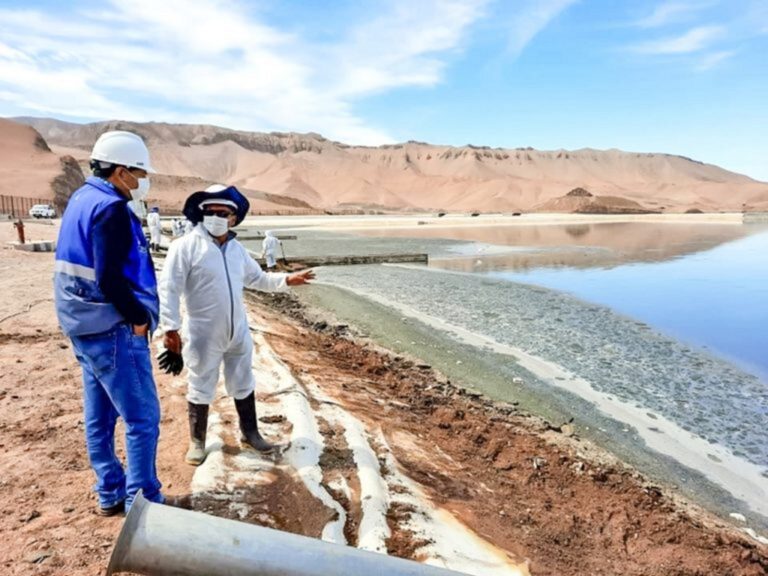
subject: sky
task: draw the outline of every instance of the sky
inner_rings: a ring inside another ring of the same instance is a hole
[[[108,119],[213,124],[241,130],[313,132],[349,144],[374,145],[412,140],[460,146],[531,147],[545,150],[591,148],[679,154],[768,181],[768,0],[327,0],[70,0],[0,0],[0,116],[41,116],[88,123]]]

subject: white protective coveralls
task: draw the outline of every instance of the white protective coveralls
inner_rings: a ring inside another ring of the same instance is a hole
[[[158,247],[161,245],[161,224],[159,212],[152,211],[148,213],[146,219],[150,234],[150,243]]]
[[[274,235],[273,231],[266,231],[262,246],[263,257],[264,257],[268,268],[273,268],[276,264],[276,253],[279,246],[280,242]]]
[[[252,369],[253,342],[250,333],[243,300],[243,287],[269,292],[289,291],[286,280],[287,274],[264,272],[241,244],[232,237],[220,247],[202,225],[198,223],[190,233],[171,243],[159,281],[160,309],[160,321],[163,331],[182,329],[184,362],[188,369],[188,385],[187,400],[195,404],[209,404],[213,401],[222,361],[224,365],[225,386],[228,394],[238,401],[246,397],[256,388]],[[183,295],[186,307],[186,316],[182,325],[180,300]]]

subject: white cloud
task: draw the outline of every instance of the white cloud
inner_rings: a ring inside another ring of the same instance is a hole
[[[723,26],[700,26],[692,29],[682,35],[649,41],[634,46],[633,50],[640,53],[649,54],[683,54],[697,52],[705,49],[715,41],[723,37],[726,30]]]
[[[724,50],[703,55],[697,67],[698,70],[703,71],[709,70],[716,67],[721,63],[737,54],[738,50]]]
[[[329,90],[342,95],[353,96],[386,90],[398,86],[432,86],[439,82],[446,64],[439,54],[455,52],[460,47],[469,27],[483,16],[487,0],[395,0],[390,11],[353,29],[349,35],[331,50],[332,59],[341,64],[340,78]]]
[[[473,23],[483,16],[487,0],[394,0],[369,20],[354,27],[332,44],[313,43],[298,35],[271,26],[236,0],[113,0],[96,10],[70,11],[71,17],[56,16],[41,11],[0,9],[0,91],[2,99],[30,112],[83,118],[205,122],[212,121],[240,129],[313,131],[351,143],[373,144],[391,141],[390,135],[354,114],[353,103],[361,96],[405,86],[432,86],[441,81],[448,59],[461,48]]]
[[[515,15],[510,27],[509,47],[512,54],[516,56],[520,54],[535,36],[540,32],[555,18],[562,12],[579,0],[528,0],[515,8]]]
[[[0,41],[0,58],[4,60],[11,61],[22,61],[31,62],[31,59],[23,53],[7,45]]]
[[[678,22],[685,20],[704,9],[712,5],[711,1],[688,2],[672,1],[668,1],[657,5],[652,13],[646,17],[639,20],[633,24],[641,28],[655,28]]]

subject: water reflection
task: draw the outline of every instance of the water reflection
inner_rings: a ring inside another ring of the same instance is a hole
[[[768,384],[768,297],[768,231],[671,261],[661,262],[626,263],[609,270],[570,267],[558,269],[521,270],[491,273],[497,277],[540,285],[571,293],[581,298],[606,305],[627,315],[644,321],[671,335],[693,344],[706,347],[759,376]]]
[[[736,224],[623,223],[596,223],[470,227],[419,228],[359,231],[360,235],[457,240],[462,242],[442,253],[430,255],[430,265],[455,271],[475,272],[560,267],[588,268],[593,267],[611,267],[632,262],[659,262],[707,250],[754,233],[758,229]]]
[[[695,345],[706,347],[768,381],[768,253],[768,227],[759,225],[720,224],[630,223],[598,223],[562,225],[524,225],[475,228],[447,228],[371,231],[367,235],[450,239],[463,241],[430,255],[430,266],[465,272],[487,273],[510,280],[540,285],[571,293],[586,300],[602,304],[647,323],[668,334]]]

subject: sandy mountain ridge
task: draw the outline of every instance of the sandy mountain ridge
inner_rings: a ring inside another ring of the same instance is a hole
[[[89,174],[88,157],[92,144],[79,148],[53,146],[53,151],[39,132],[31,126],[0,118],[0,195],[39,199],[43,201],[53,201],[61,214],[70,194],[84,182],[84,175]],[[160,206],[163,210],[178,210],[184,198],[192,191],[203,189],[215,181],[193,176],[158,174],[152,177],[152,204]],[[312,210],[311,206],[299,200],[258,191],[243,190],[248,194],[253,211],[286,212]],[[62,133],[59,123],[66,127],[76,125],[52,120],[44,125],[44,130],[52,135],[53,140]]]
[[[51,151],[47,143],[37,131],[30,127],[0,118],[0,195],[30,198],[63,203],[71,192],[82,184],[84,177],[78,163],[73,157],[66,155],[61,156]]]
[[[150,146],[154,165],[162,176],[153,178],[153,199],[169,207],[179,204],[189,193],[212,181],[236,184],[252,198],[254,210],[359,209],[477,211],[570,211],[569,202],[551,203],[579,186],[600,198],[600,211],[634,211],[636,202],[640,210],[681,212],[691,209],[715,211],[768,208],[768,183],[679,156],[594,149],[541,151],[530,148],[505,149],[473,146],[455,147],[413,142],[375,147],[351,146],[315,134],[245,132],[212,126],[112,121],[81,125],[51,119],[23,118],[15,119],[36,128],[56,153],[72,155],[84,164],[89,151],[99,134],[107,129],[126,129],[141,134]]]

